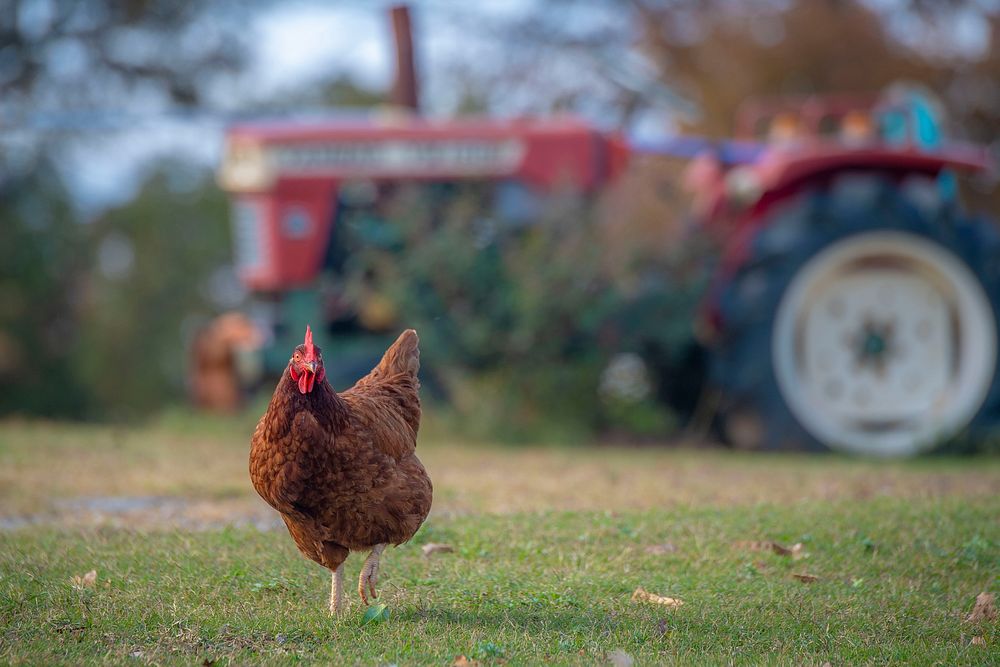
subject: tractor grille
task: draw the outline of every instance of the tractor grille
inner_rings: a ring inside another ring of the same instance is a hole
[[[257,271],[263,268],[266,262],[266,236],[263,229],[264,219],[260,204],[255,202],[239,201],[233,205],[232,216],[233,234],[236,265],[241,272]]]

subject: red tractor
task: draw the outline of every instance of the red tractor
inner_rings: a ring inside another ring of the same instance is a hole
[[[299,340],[306,324],[312,322],[319,340],[328,332],[377,331],[392,323],[391,313],[381,313],[378,302],[365,303],[361,314],[338,312],[337,298],[324,298],[316,288],[321,272],[336,276],[357,242],[376,242],[379,234],[392,234],[391,204],[400,187],[423,188],[423,196],[440,199],[454,197],[456,186],[477,187],[498,220],[530,219],[547,193],[568,190],[587,197],[603,190],[625,169],[628,152],[620,137],[605,134],[576,119],[564,118],[499,121],[487,119],[434,122],[409,115],[370,120],[272,124],[252,123],[232,127],[227,136],[227,151],[219,176],[220,184],[232,194],[235,252],[239,278],[254,295],[259,313],[268,321],[269,344],[265,347],[265,369],[279,370],[287,360],[282,355]],[[346,365],[342,370],[345,381],[364,366],[368,346],[375,352],[382,342],[355,338],[337,341],[343,357],[356,357],[357,369]]]
[[[916,453],[1000,417],[1000,383],[997,379],[997,314],[1000,301],[1000,232],[991,222],[964,215],[957,200],[956,171],[987,172],[990,163],[984,150],[943,143],[935,106],[919,94],[896,91],[879,99],[815,98],[749,104],[741,117],[742,139],[720,144],[690,138],[639,148],[575,119],[427,121],[407,116],[369,122],[246,124],[231,129],[219,181],[233,194],[234,232],[239,276],[269,310],[272,338],[267,366],[278,369],[306,323],[324,319],[313,281],[337,252],[339,223],[361,207],[378,207],[380,194],[400,183],[448,184],[459,181],[488,183],[500,216],[531,209],[533,199],[564,185],[589,194],[610,187],[636,152],[694,156],[688,175],[696,196],[696,215],[720,243],[720,259],[697,332],[708,353],[707,380],[718,398],[717,421],[722,437],[739,448],[832,448],[886,456]]]
[[[337,328],[342,313],[321,298],[315,284],[322,271],[335,271],[350,249],[342,231],[355,219],[375,220],[372,242],[391,223],[383,205],[400,185],[422,184],[446,198],[458,183],[483,185],[498,219],[531,219],[540,198],[563,187],[585,195],[608,189],[627,167],[630,155],[649,152],[693,159],[687,176],[695,196],[695,215],[718,242],[720,262],[697,329],[699,343],[707,349],[706,379],[713,392],[720,435],[735,446],[754,449],[831,448],[886,456],[912,454],[999,420],[997,333],[1000,308],[1000,231],[990,222],[963,214],[958,201],[956,172],[987,173],[991,165],[984,149],[945,143],[936,104],[914,89],[897,89],[877,98],[823,97],[750,103],[741,114],[739,140],[727,143],[685,137],[658,146],[640,146],[571,118],[429,122],[414,114],[361,121],[250,123],[230,128],[220,182],[233,196],[234,239],[239,275],[267,319],[264,367],[279,372],[308,321],[317,325],[317,338]],[[392,96],[397,106],[417,109],[408,12],[401,6],[392,10],[397,49],[397,75]],[[370,304],[361,329],[376,330],[392,321]],[[367,369],[344,369],[344,382]]]
[[[622,171],[628,159],[625,146],[618,137],[604,135],[585,123],[570,118],[543,120],[459,120],[437,123],[413,117],[400,117],[371,122],[334,122],[238,125],[229,130],[225,161],[219,176],[223,187],[234,194],[236,250],[239,274],[246,286],[257,292],[279,292],[311,286],[321,266],[348,189],[381,187],[403,182],[445,183],[459,181],[490,182],[498,187],[523,188],[525,195],[566,187],[589,193],[604,187]]]

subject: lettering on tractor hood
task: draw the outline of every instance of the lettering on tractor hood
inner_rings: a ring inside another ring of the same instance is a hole
[[[282,144],[232,145],[228,152],[219,178],[228,189],[238,190],[267,188],[278,176],[311,175],[363,177],[455,175],[474,176],[506,175],[516,171],[525,156],[526,148],[522,141],[513,138],[497,139],[471,139],[414,140],[400,139],[373,141],[364,140],[286,143]]]

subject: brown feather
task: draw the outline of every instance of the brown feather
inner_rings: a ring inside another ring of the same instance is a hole
[[[324,378],[308,394],[301,394],[286,369],[252,437],[249,464],[252,483],[260,496],[280,513],[296,545],[305,556],[333,570],[346,558],[349,550],[365,550],[384,543],[399,544],[410,539],[428,515],[432,499],[432,484],[415,451],[420,418],[418,337],[409,329],[388,349],[380,363],[352,388],[338,395]]]

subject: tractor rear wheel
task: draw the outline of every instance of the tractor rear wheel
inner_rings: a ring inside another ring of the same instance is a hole
[[[722,290],[720,302],[727,339],[713,359],[713,377],[724,393],[720,418],[724,436],[736,446],[766,448],[831,448],[872,455],[899,456],[926,451],[968,429],[995,420],[1000,410],[1000,383],[997,370],[997,314],[1000,309],[1000,233],[990,222],[966,218],[944,197],[933,180],[915,177],[901,184],[869,175],[844,175],[828,187],[802,193],[781,206],[752,242],[750,258]]]

